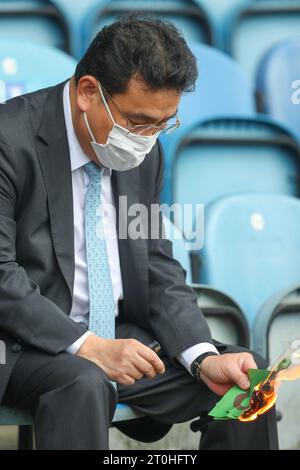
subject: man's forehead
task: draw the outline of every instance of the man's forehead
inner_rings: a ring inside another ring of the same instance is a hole
[[[127,87],[126,92],[123,94],[127,96],[133,97],[134,95],[139,96],[149,97],[149,99],[157,97],[165,97],[170,99],[179,100],[181,95],[181,94],[178,90],[169,88],[154,89],[148,86],[146,82],[141,79],[136,77],[132,77],[129,81]]]
[[[114,98],[118,100],[118,102],[131,116],[127,117],[134,119],[148,121],[158,121],[172,118],[176,115],[179,103],[181,97],[181,93],[173,89],[168,89],[152,90],[139,80],[131,79],[128,85],[126,92],[118,95],[114,95]]]

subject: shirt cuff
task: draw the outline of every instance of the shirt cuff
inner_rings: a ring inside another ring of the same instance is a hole
[[[209,343],[199,343],[187,349],[181,353],[177,356],[177,360],[191,373],[190,368],[191,365],[194,360],[200,355],[210,351],[214,352],[219,355],[219,353],[213,344]]]
[[[87,337],[91,335],[93,333],[90,331],[88,331],[85,333],[77,340],[71,345],[65,349],[65,351],[71,354],[76,354],[78,350],[79,350],[81,346],[87,338]]]

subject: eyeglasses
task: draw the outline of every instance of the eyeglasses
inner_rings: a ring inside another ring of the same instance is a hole
[[[126,117],[126,116],[120,109],[109,93],[105,89],[101,84],[102,89],[112,102],[122,116],[126,122],[126,126],[128,130],[128,133],[131,133],[139,135],[148,135],[150,132],[153,136],[153,133],[162,132],[169,134],[178,128],[181,124],[177,114],[175,122],[166,122],[159,125],[149,124],[143,124],[133,125],[129,118]]]

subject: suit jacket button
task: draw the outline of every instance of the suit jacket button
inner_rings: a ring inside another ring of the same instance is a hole
[[[22,351],[22,347],[21,345],[17,343],[13,343],[11,346],[11,351],[15,353],[18,353]]]

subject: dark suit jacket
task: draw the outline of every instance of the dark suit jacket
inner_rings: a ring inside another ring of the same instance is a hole
[[[16,98],[0,106],[0,338],[6,342],[7,365],[0,365],[0,401],[3,395],[10,374],[17,357],[27,345],[54,355],[58,354],[75,341],[86,331],[83,326],[74,322],[69,316],[71,310],[74,276],[74,238],[71,170],[68,144],[63,109],[63,84]],[[199,342],[211,342],[211,337],[207,324],[197,305],[192,289],[185,285],[185,274],[178,262],[173,259],[171,242],[167,240],[124,239],[118,241],[124,294],[123,308],[119,320],[123,322],[130,322],[153,334],[165,352],[178,367],[183,367],[176,362],[175,356],[187,348]],[[128,196],[128,205],[141,202],[150,210],[151,203],[158,203],[162,182],[163,170],[160,146],[156,144],[152,151],[138,168],[127,172],[112,172],[112,184],[117,207],[118,196]]]

